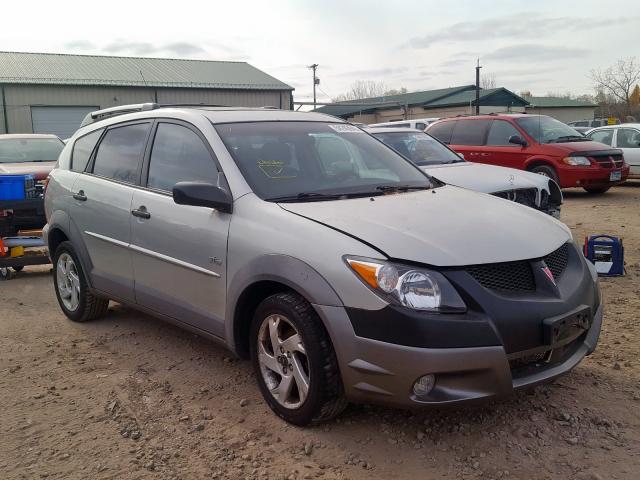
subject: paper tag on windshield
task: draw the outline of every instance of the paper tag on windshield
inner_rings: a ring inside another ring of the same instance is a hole
[[[353,125],[347,124],[329,124],[328,127],[339,133],[364,133],[362,130],[357,127]]]

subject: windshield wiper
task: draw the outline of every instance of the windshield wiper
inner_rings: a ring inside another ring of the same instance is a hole
[[[549,143],[557,143],[565,141],[589,141],[589,139],[583,136],[577,135],[568,135],[564,136],[561,136],[554,139],[549,140],[548,144]]]
[[[404,192],[412,190],[425,190],[431,188],[431,186],[420,186],[398,185],[380,185],[376,187],[376,190],[380,191],[384,193],[397,192]]]
[[[301,193],[276,197],[267,198],[266,201],[277,202],[293,202],[306,201],[325,200],[338,199],[346,195],[344,194],[335,194],[337,193],[327,194],[315,192],[301,192]]]

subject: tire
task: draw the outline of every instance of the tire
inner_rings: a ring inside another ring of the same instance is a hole
[[[24,268],[24,266],[15,266],[11,268],[16,272],[19,272],[23,270]]]
[[[70,241],[65,241],[58,246],[53,257],[53,280],[56,296],[63,312],[69,319],[75,322],[86,322],[101,317],[108,311],[109,300],[94,295],[90,290],[85,280],[82,265]],[[66,261],[66,270],[73,273],[65,277],[58,269],[63,267],[63,261]],[[77,305],[73,308],[73,296],[77,294]],[[63,276],[65,281],[60,283]]]
[[[587,192],[591,194],[602,194],[608,191],[611,187],[596,188],[584,187],[584,190]]]
[[[328,420],[340,414],[347,404],[335,352],[327,332],[312,306],[301,296],[292,292],[275,294],[262,301],[255,312],[250,331],[250,344],[251,358],[261,392],[269,407],[280,417],[291,424],[302,426],[320,423]],[[279,389],[285,384],[286,373],[295,385],[283,390],[292,392],[277,398]],[[298,386],[299,371],[306,375],[307,391],[304,396]],[[279,349],[273,348],[272,323],[275,327],[277,341],[282,343]],[[270,365],[276,367],[271,369],[265,365],[265,358]],[[290,343],[296,334],[300,336],[294,343]],[[291,400],[287,405],[287,399]]]
[[[7,267],[0,267],[0,281],[5,281],[9,280],[13,277],[14,273]]]
[[[555,170],[552,166],[546,165],[539,165],[532,168],[531,172],[539,174],[547,177],[553,180],[559,185],[559,181],[558,176]]]

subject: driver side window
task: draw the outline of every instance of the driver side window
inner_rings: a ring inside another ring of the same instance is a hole
[[[605,144],[611,146],[613,139],[613,129],[608,129],[606,130],[601,130],[590,133],[588,136],[591,140]]]
[[[515,127],[514,127],[508,122],[501,120],[494,120],[491,125],[488,135],[486,145],[497,146],[506,146],[519,147],[519,145],[509,143],[509,138],[515,135],[520,137],[522,136]]]

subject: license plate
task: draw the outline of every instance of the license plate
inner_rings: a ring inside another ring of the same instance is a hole
[[[610,181],[620,181],[622,177],[622,171],[614,171],[610,173]]]
[[[576,338],[589,328],[592,320],[590,308],[586,307],[567,315],[545,319],[543,322],[543,331],[544,341],[546,345],[554,345],[558,343],[569,341]]]

